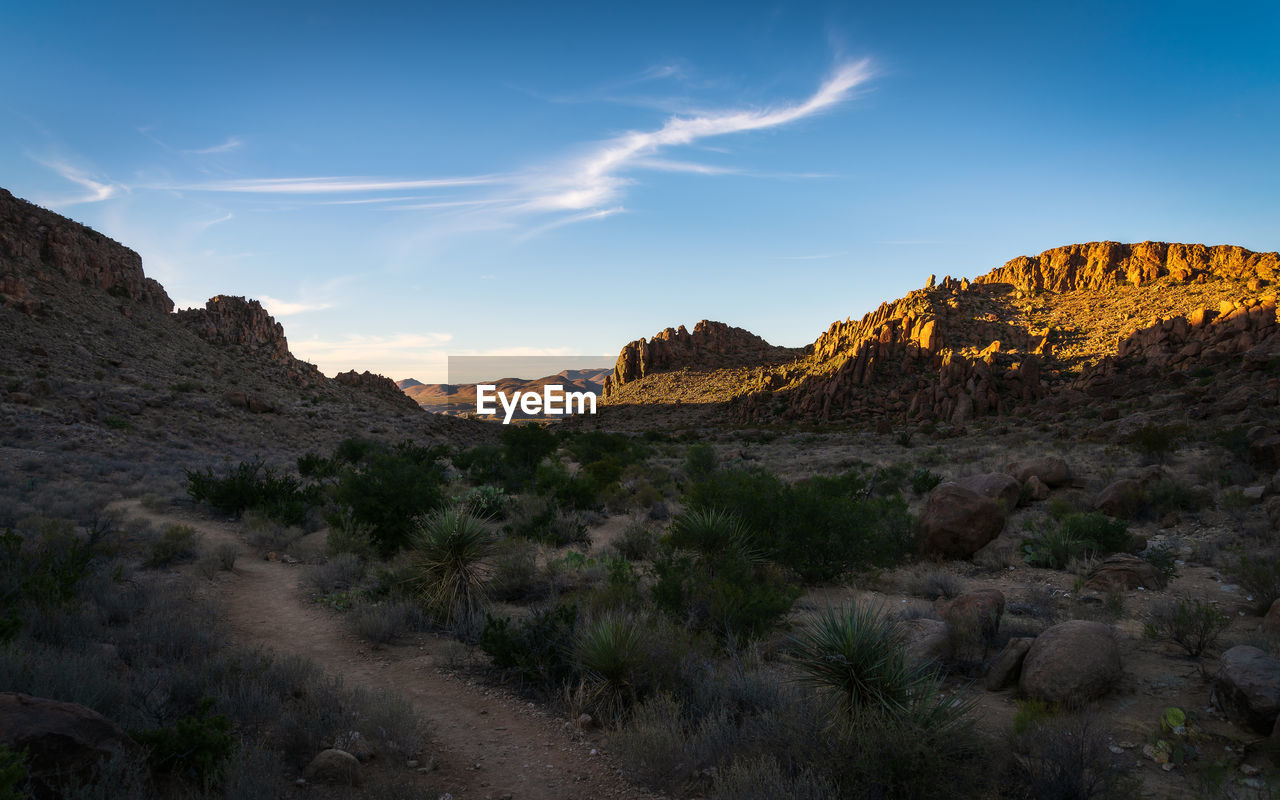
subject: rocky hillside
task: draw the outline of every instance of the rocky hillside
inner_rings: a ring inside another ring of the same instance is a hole
[[[805,350],[761,352],[762,340],[736,328],[733,342],[758,342],[755,358],[749,347],[741,347],[732,365],[709,366],[693,335],[663,337],[659,348],[642,340],[624,347],[607,397],[611,405],[699,403],[718,406],[737,421],[835,421],[884,427],[923,423],[962,426],[975,418],[1016,413],[1052,420],[1074,409],[1127,400],[1147,402],[1154,391],[1180,390],[1179,401],[1195,406],[1201,416],[1275,409],[1280,386],[1280,339],[1277,335],[1275,286],[1280,256],[1235,247],[1156,243],[1124,244],[1102,242],[1067,246],[1015,259],[975,280],[944,278],[857,319],[835,323]]]
[[[62,504],[87,505],[92,487],[134,485],[141,494],[149,483],[179,481],[187,468],[262,455],[277,460],[332,446],[345,437],[467,441],[486,434],[472,424],[422,413],[392,382],[379,376],[349,374],[332,380],[290,353],[283,329],[256,301],[230,296],[215,296],[204,308],[176,312],[162,285],[144,275],[139,254],[95,231],[0,191],[0,329],[5,331],[0,366],[0,482],[33,487],[25,509],[51,513]]]

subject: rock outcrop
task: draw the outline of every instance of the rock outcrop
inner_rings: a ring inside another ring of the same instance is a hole
[[[134,251],[92,229],[15,197],[5,189],[0,189],[0,302],[34,314],[42,302],[32,290],[31,281],[65,280],[99,289],[113,296],[168,312],[172,311],[173,303],[161,285],[143,274],[141,257]]]
[[[12,752],[26,751],[29,777],[41,788],[52,790],[63,781],[78,776],[83,778],[100,762],[115,756],[139,751],[139,747],[118,725],[85,706],[4,691],[0,696],[0,744]]]
[[[617,360],[613,373],[605,379],[604,396],[609,397],[624,385],[638,380],[651,373],[688,367],[702,369],[712,369],[733,366],[778,363],[795,355],[796,350],[771,345],[762,338],[744,329],[713,321],[703,320],[696,324],[692,334],[682,325],[677,328],[668,328],[648,339],[639,339],[624,346]]]
[[[920,516],[921,549],[924,555],[958,559],[968,559],[999,535],[1006,521],[1005,511],[996,500],[955,483],[947,482],[934,488]]]
[[[366,371],[359,373],[352,370],[347,372],[335,374],[334,380],[340,384],[382,396],[405,407],[420,410],[420,406],[400,389],[394,381],[387,377]]]
[[[1280,717],[1280,662],[1259,648],[1247,645],[1238,645],[1220,655],[1218,672],[1214,680],[1214,696],[1219,707],[1236,723],[1263,735],[1270,733]]]
[[[177,321],[206,341],[221,346],[233,348],[250,357],[283,368],[291,381],[299,386],[323,381],[323,377],[315,366],[295,358],[289,350],[283,327],[264,309],[259,301],[237,296],[218,295],[208,300],[204,308],[181,310],[175,314]]]

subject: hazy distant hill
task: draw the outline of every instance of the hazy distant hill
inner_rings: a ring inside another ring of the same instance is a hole
[[[474,413],[476,408],[476,384],[425,384],[413,379],[406,379],[398,382],[403,392],[426,410],[436,413],[455,415]],[[564,370],[556,374],[535,379],[503,378],[487,382],[497,387],[496,391],[506,393],[533,391],[541,393],[545,385],[557,385],[563,387],[565,392],[584,392],[600,396],[603,391],[604,380],[613,370],[603,368],[582,370]]]

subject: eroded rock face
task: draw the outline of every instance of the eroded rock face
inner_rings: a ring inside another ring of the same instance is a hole
[[[85,773],[100,761],[138,750],[138,746],[119,726],[91,709],[77,704],[50,700],[12,692],[2,692],[0,696],[0,743],[12,752],[27,750],[29,775],[39,783],[51,783],[58,779]]]
[[[606,399],[621,386],[655,372],[676,369],[683,367],[712,368],[737,365],[754,365],[781,361],[794,354],[793,350],[774,346],[749,331],[719,322],[703,320],[696,324],[692,334],[683,326],[665,329],[648,340],[642,338],[625,345],[618,358],[612,375],[606,378],[603,392]]]
[[[1047,701],[1073,704],[1098,698],[1110,691],[1123,673],[1120,652],[1111,629],[1102,623],[1082,620],[1071,620],[1051,627],[1036,637],[1021,666],[1020,689],[1030,697]]]
[[[334,380],[341,384],[358,389],[378,394],[398,402],[402,398],[404,407],[420,410],[420,406],[400,389],[394,381],[387,377],[366,371],[359,373],[352,370],[347,372],[335,374]]]
[[[1104,289],[1122,283],[1141,285],[1169,275],[1179,281],[1191,281],[1202,275],[1229,277],[1244,282],[1256,280],[1274,283],[1280,268],[1280,260],[1275,253],[1255,253],[1237,246],[1147,242],[1128,244],[1113,242],[1092,242],[1049,249],[1036,256],[1019,256],[985,276],[976,279],[975,283],[1008,283],[1025,292],[1048,290],[1062,292],[1084,289]]]
[[[208,300],[204,309],[185,309],[174,314],[180,323],[205,340],[220,346],[234,348],[246,355],[283,368],[288,380],[297,385],[305,385],[325,380],[315,366],[297,359],[290,353],[283,328],[262,306],[259,301],[236,296],[219,295]]]
[[[1229,649],[1220,656],[1218,672],[1214,680],[1214,696],[1220,708],[1237,724],[1264,735],[1269,734],[1280,716],[1280,662],[1257,647],[1242,645]]]
[[[955,483],[949,482],[939,485],[932,491],[920,518],[921,548],[924,555],[966,560],[998,536],[1005,524],[1006,514],[997,501]]]
[[[144,275],[140,256],[136,252],[89,228],[15,197],[5,189],[0,190],[0,300],[30,312],[39,307],[40,301],[27,295],[27,283],[18,275],[19,270],[30,270],[45,278],[51,278],[50,270],[56,270],[65,280],[95,287],[114,296],[158,309],[167,313],[173,310],[173,303],[160,284]]]

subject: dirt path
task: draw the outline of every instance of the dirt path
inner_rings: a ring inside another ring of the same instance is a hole
[[[429,723],[432,735],[424,750],[438,762],[431,781],[458,800],[511,797],[515,800],[550,800],[653,797],[629,785],[589,737],[574,737],[563,720],[550,717],[531,705],[448,673],[439,667],[449,643],[429,636],[417,645],[375,649],[347,632],[334,614],[307,601],[298,586],[303,568],[257,558],[241,540],[239,526],[176,513],[158,513],[142,507],[138,501],[124,501],[113,506],[130,516],[145,518],[159,524],[180,523],[194,527],[203,534],[205,546],[231,541],[242,549],[234,572],[219,585],[232,635],[239,643],[307,656],[351,686],[392,689],[403,694]]]

